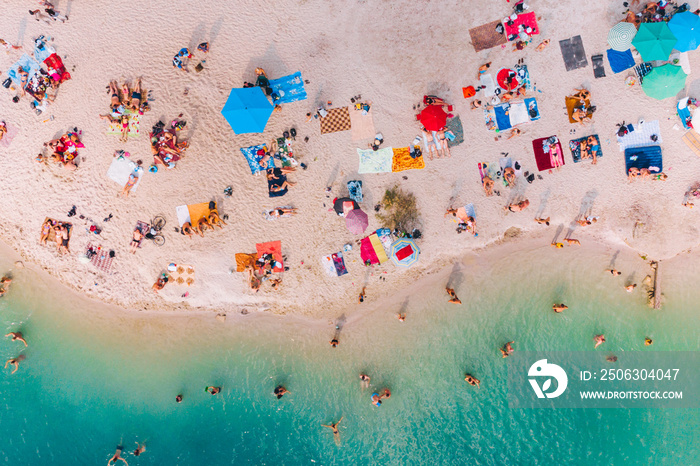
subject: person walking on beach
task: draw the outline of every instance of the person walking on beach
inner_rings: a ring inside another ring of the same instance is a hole
[[[568,308],[569,307],[562,303],[560,304],[553,304],[553,306],[552,307],[555,313],[560,313]]]
[[[359,295],[358,301],[359,303],[363,303],[366,296],[366,287],[363,287]]]
[[[284,386],[280,385],[274,389],[274,394],[277,398],[278,400],[282,398],[285,394],[290,393]]]
[[[10,373],[13,374],[18,370],[19,366],[19,362],[23,361],[26,357],[25,355],[21,354],[15,358],[12,358],[6,361],[6,363],[4,367],[7,368],[9,364],[10,365],[14,366],[14,370]]]
[[[548,227],[550,224],[550,217],[546,217],[548,218],[535,218],[534,220],[539,224],[546,224]]]
[[[471,385],[480,388],[480,380],[476,378],[470,374],[466,374],[465,377],[465,381]]]
[[[636,288],[637,284],[632,284],[625,286],[625,290],[629,293],[634,292],[632,291]]]
[[[452,298],[448,301],[449,303],[458,304],[462,304],[462,303],[457,296],[453,288],[446,287],[446,291],[448,295]]]
[[[510,354],[514,352],[514,347],[513,349],[512,345],[515,341],[510,341],[505,344],[503,348],[500,348],[501,354],[502,352],[502,357],[505,358],[509,356]]]
[[[212,395],[215,395],[221,392],[221,387],[211,386],[207,386],[204,390]]]
[[[611,274],[613,276],[617,276],[621,275],[621,272],[615,269],[608,269],[604,271],[607,272]]]
[[[333,432],[334,438],[336,445],[340,446],[340,438],[339,431],[337,427],[340,423],[342,421],[343,417],[341,417],[339,421],[330,425],[324,425],[322,424],[323,427],[326,427],[330,428]]]
[[[137,441],[137,447],[135,451],[134,450],[133,455],[138,457],[139,456],[144,452],[146,451],[145,443],[143,444],[139,444]]]
[[[594,337],[595,344],[594,349],[601,345],[602,343],[606,342],[605,336],[603,334],[599,334]]]
[[[21,332],[11,332],[7,334],[6,333],[5,337],[12,337],[12,341],[20,341],[27,347],[28,345]]]
[[[111,466],[114,462],[116,465],[116,461],[120,460],[124,462],[124,464],[128,466],[128,465],[127,461],[123,458],[122,459],[121,454],[123,451],[123,446],[119,445],[120,446],[117,446],[115,454],[113,456],[108,462],[107,466]]]

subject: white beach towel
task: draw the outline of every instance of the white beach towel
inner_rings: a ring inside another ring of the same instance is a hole
[[[338,275],[331,255],[327,255],[320,258],[323,268],[327,275],[331,277],[337,277]]]
[[[482,89],[485,98],[489,98],[495,96],[496,85],[493,78],[491,74],[484,73],[480,77],[480,85],[485,87]]]
[[[645,123],[641,125],[633,124],[634,131],[631,132],[622,137],[617,137],[618,144],[621,152],[625,151],[629,147],[639,147],[659,145],[662,143],[659,121],[657,120],[643,122]],[[658,138],[655,142],[651,138],[652,135],[656,135]]]
[[[138,178],[135,184],[131,189],[131,191],[135,191],[140,183],[144,170],[134,162],[123,157],[114,158],[107,172],[107,177],[114,181],[122,187],[127,183],[131,174],[134,173]]]
[[[188,222],[191,222],[189,210],[187,205],[176,206],[176,212],[178,221],[180,228],[184,224]]]
[[[528,113],[526,104],[523,102],[517,103],[511,104],[509,109],[508,114],[511,124],[514,128],[517,125],[531,121]]]

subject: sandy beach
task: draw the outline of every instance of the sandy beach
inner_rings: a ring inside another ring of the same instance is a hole
[[[523,51],[513,51],[511,43],[477,53],[470,43],[469,29],[507,16],[512,8],[507,2],[456,2],[360,1],[341,4],[319,1],[238,2],[226,7],[215,1],[170,3],[123,1],[117,6],[56,2],[56,8],[69,16],[67,23],[42,24],[28,15],[25,2],[8,0],[0,24],[4,39],[25,48],[0,54],[0,80],[40,34],[48,37],[73,78],[61,85],[55,102],[39,116],[31,110],[27,96],[13,104],[14,91],[1,89],[0,118],[18,130],[8,147],[0,147],[3,203],[0,213],[0,235],[28,264],[36,264],[68,286],[92,298],[134,310],[238,312],[258,310],[326,319],[355,310],[358,291],[367,285],[367,305],[397,296],[420,278],[437,274],[472,252],[478,256],[484,247],[501,247],[507,231],[511,247],[524,239],[548,246],[555,237],[561,239],[583,209],[601,218],[595,225],[575,229],[571,235],[583,243],[632,250],[651,259],[666,260],[697,246],[697,210],[682,206],[684,194],[698,178],[700,160],[681,139],[684,131],[676,112],[677,99],[653,100],[638,86],[625,85],[626,72],[614,75],[605,61],[607,77],[594,79],[589,56],[605,52],[608,29],[623,19],[621,3],[588,3],[584,13],[575,1],[531,1],[541,31]],[[452,104],[464,127],[465,143],[451,149],[451,158],[425,161],[425,170],[359,175],[356,148],[366,148],[372,138],[353,142],[349,131],[321,135],[318,120],[306,121],[306,114],[331,101],[333,107],[351,105],[350,98],[359,94],[371,103],[375,128],[384,135],[384,147],[406,147],[421,132],[414,107],[427,95],[437,95]],[[369,215],[367,234],[383,226],[372,210],[387,188],[397,185],[416,196],[421,218],[420,261],[410,269],[399,269],[391,263],[365,268],[355,241],[366,235],[352,235],[331,208],[333,198],[346,196],[348,180],[361,180],[365,186],[362,207]],[[527,65],[542,118],[519,126],[524,134],[509,140],[486,129],[482,110],[470,110],[471,100],[462,97],[462,87],[476,85],[477,68],[490,61],[494,70],[513,67],[522,58]],[[309,99],[284,105],[281,112],[273,113],[263,134],[235,135],[220,112],[231,89],[254,79],[256,66],[275,79],[301,70]],[[118,197],[121,187],[105,176],[116,150],[125,150],[148,167],[152,159],[147,131],[160,119],[168,123],[180,114],[188,124],[182,132],[191,145],[175,169],[144,174],[138,188],[126,199]],[[659,120],[666,181],[628,181],[615,135],[618,122],[636,123]],[[264,176],[252,176],[239,148],[268,142],[295,127],[294,154],[309,167],[289,176],[296,183],[285,197],[269,199]],[[107,112],[110,98],[105,88],[111,80],[134,82],[139,77],[152,96],[151,111],[142,116],[141,136],[122,143],[98,116]],[[287,270],[279,292],[265,285],[257,295],[248,288],[246,273],[235,273],[235,253],[254,253],[256,243],[281,240]],[[500,187],[500,196],[485,197],[476,164],[498,160],[504,153],[540,177],[530,184],[521,179],[514,189]],[[229,219],[226,228],[190,239],[177,233],[176,206],[214,201]],[[75,126],[82,132],[81,162],[75,173],[34,162],[43,144]],[[562,141],[566,163],[560,170],[537,172],[531,140],[554,135]],[[582,86],[590,90],[597,109],[591,126],[569,124],[563,98]],[[44,217],[73,222],[69,255],[37,244]],[[134,225],[158,215],[166,217],[165,244],[160,248],[147,240],[134,256],[128,250]],[[170,262],[194,266],[197,282],[189,288],[170,284],[156,296],[150,287]],[[174,70],[171,57],[182,47],[194,48],[205,40],[211,47],[202,73]],[[572,163],[568,140],[598,133],[603,155],[596,164]],[[557,41],[581,35],[590,65],[567,73]],[[443,217],[446,208],[474,204],[479,235],[457,234],[453,223]],[[78,260],[89,242],[116,252],[109,274]],[[335,278],[325,275],[319,257],[340,251],[347,242],[354,246],[345,256],[348,275]],[[295,217],[267,221],[261,212],[285,204],[300,210]],[[525,212],[504,212],[504,206],[518,195],[532,203]],[[680,96],[700,97],[700,83],[690,75]],[[689,52],[690,68],[700,69],[700,55]],[[532,221],[537,213],[552,219],[548,227]],[[553,42],[541,53],[534,47],[545,38]],[[568,245],[561,252],[562,262],[577,247]],[[98,237],[86,229],[94,223],[103,231]],[[78,215],[66,217],[74,204]],[[234,193],[224,196],[227,185]]]

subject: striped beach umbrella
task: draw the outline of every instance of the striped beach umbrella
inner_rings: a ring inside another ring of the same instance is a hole
[[[637,34],[637,30],[633,23],[621,22],[611,28],[608,35],[608,43],[611,48],[616,51],[623,52],[629,49],[636,34]]]
[[[417,262],[420,251],[413,240],[404,238],[398,240],[391,245],[391,260],[398,266],[409,268]]]
[[[634,38],[632,44],[638,51],[644,61],[664,60],[668,59],[677,42],[677,39],[669,28],[667,23],[660,22],[658,23],[642,23],[637,34]]]

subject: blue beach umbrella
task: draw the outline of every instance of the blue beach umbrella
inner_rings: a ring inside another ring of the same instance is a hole
[[[700,44],[700,17],[690,12],[682,12],[674,15],[667,25],[678,41],[675,46],[675,49],[684,52],[697,49]]]
[[[638,50],[644,61],[663,60],[667,60],[676,44],[677,39],[669,28],[667,23],[661,22],[656,23],[641,23],[639,29],[631,44]]]
[[[254,133],[261,133],[263,132],[273,110],[273,106],[269,101],[260,87],[252,87],[250,88],[233,88],[226,103],[221,112],[233,130],[235,134]]]
[[[420,251],[413,240],[409,239],[400,239],[392,244],[390,253],[392,261],[398,266],[409,268],[417,262]]]

